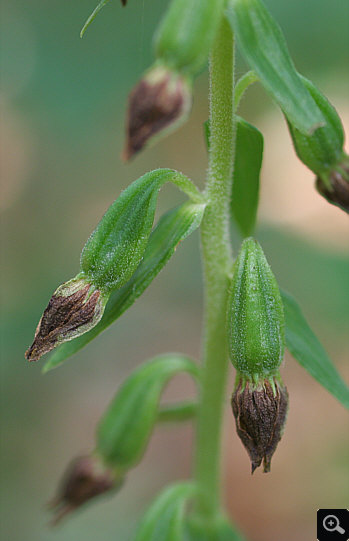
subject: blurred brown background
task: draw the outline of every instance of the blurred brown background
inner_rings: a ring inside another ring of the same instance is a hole
[[[199,357],[202,305],[200,259],[197,233],[180,246],[173,259],[139,301],[115,325],[59,369],[42,377],[41,363],[29,365],[23,358],[43,309],[56,286],[77,273],[81,247],[107,207],[127,185],[145,171],[162,166],[179,168],[202,186],[207,163],[201,126],[207,117],[207,72],[196,81],[194,110],[188,124],[126,166],[120,160],[127,93],[152,60],[151,38],[165,5],[161,0],[130,0],[125,10],[115,1],[106,6],[81,41],[78,32],[97,0],[82,0],[78,2],[5,0],[1,9],[1,103],[2,321],[1,369],[2,431],[2,535],[13,541],[122,541],[130,539],[136,523],[152,498],[168,481],[190,475],[193,437],[191,425],[157,428],[143,462],[131,473],[121,494],[91,506],[54,531],[48,530],[45,503],[53,495],[57,481],[70,458],[92,448],[95,425],[122,380],[138,363],[160,352],[178,350]],[[285,434],[274,458],[270,475],[258,472],[251,478],[248,457],[235,433],[228,398],[233,386],[233,372],[229,379],[224,436],[224,498],[230,514],[251,541],[314,541],[317,508],[347,507],[348,495],[348,416],[340,404],[305,373],[292,358],[287,357],[282,373],[290,394],[290,411]],[[257,84],[246,96],[240,113],[260,128],[266,136],[258,235],[280,284],[298,299],[311,325],[348,381],[349,373],[345,357],[348,325],[348,220],[340,210],[327,204],[313,189],[313,176],[295,157],[282,116]],[[349,4],[340,0],[316,0],[285,2],[265,0],[285,32],[298,69],[317,83],[337,108],[346,126],[349,121],[348,92]],[[167,187],[160,196],[159,213],[183,200],[174,189]],[[180,379],[167,390],[165,399],[175,399],[192,391],[185,379]],[[244,73],[244,64],[238,60],[238,74]]]

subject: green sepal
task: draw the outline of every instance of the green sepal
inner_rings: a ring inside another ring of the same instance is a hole
[[[174,353],[159,356],[145,363],[133,372],[122,385],[100,421],[97,431],[97,452],[103,459],[106,464],[119,470],[125,471],[137,464],[142,457],[158,417],[160,397],[168,381],[178,373],[188,373],[197,380],[199,376],[199,370],[196,364],[189,357]]]
[[[90,280],[93,285],[104,291],[109,292],[122,286],[129,280],[142,259],[152,228],[159,189],[167,182],[172,182],[187,193],[196,195],[197,191],[193,184],[183,175],[171,169],[159,169],[147,173],[129,185],[109,208],[86,243],[82,251],[80,264],[81,270]]]
[[[309,326],[296,301],[292,296],[284,291],[281,292],[284,307],[286,331],[286,347],[303,368],[338,400],[342,404],[349,409],[349,388],[343,380],[338,372],[321,344]]]
[[[229,352],[233,364],[238,371],[253,380],[263,378],[275,374],[282,361],[284,353],[284,321],[283,306],[277,282],[258,242],[252,238],[248,238],[243,242],[234,267],[228,303],[228,328]]]
[[[238,116],[237,122],[235,158],[233,170],[233,181],[231,205],[231,209],[232,215],[243,237],[246,237],[252,234],[255,227],[259,196],[260,174],[263,156],[263,136],[259,130]]]
[[[100,322],[89,332],[76,339],[59,346],[44,366],[43,372],[47,372],[57,367],[81,349],[107,328],[125,312],[145,290],[166,264],[173,254],[178,244],[199,227],[206,206],[202,204],[194,204],[187,202],[163,215],[150,237],[144,256],[136,271],[128,282],[122,287],[111,294]]]
[[[133,541],[184,541],[184,531],[185,507],[187,502],[195,496],[197,491],[195,484],[188,482],[181,482],[168,487],[161,493],[153,503],[145,515],[141,523],[138,531]]]
[[[320,126],[324,125],[325,121],[320,111],[296,70],[290,57],[285,39],[279,26],[260,0],[229,0],[226,13],[229,21],[235,33],[238,45],[251,69],[255,72],[263,85],[280,107],[292,124],[303,133],[311,133]]]
[[[343,155],[344,135],[342,123],[335,109],[327,99],[312,82],[308,80],[304,77],[300,76],[303,82],[322,113],[326,122],[325,125],[319,128],[311,135],[302,133],[286,118],[296,153],[300,160],[311,170],[317,175],[321,176],[326,183],[328,175],[335,166],[340,162]]]
[[[225,0],[172,0],[155,36],[155,43],[156,57],[169,67],[194,76],[205,66],[223,11]]]

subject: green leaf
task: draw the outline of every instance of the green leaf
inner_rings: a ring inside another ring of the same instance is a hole
[[[135,538],[135,541],[183,541],[184,521],[184,516],[185,506],[188,500],[194,496],[196,492],[196,488],[194,484],[187,482],[178,483],[167,488],[154,502],[145,515]]]
[[[94,10],[88,18],[85,23],[80,33],[80,38],[82,38],[89,25],[91,24],[96,17],[99,12],[109,1],[110,0],[101,0]]]
[[[189,358],[179,354],[174,353],[159,356],[143,364],[129,376],[118,391],[100,422],[97,431],[97,452],[102,457],[106,464],[110,465],[117,469],[126,470],[138,463],[144,452],[157,420],[161,395],[168,381],[178,373],[188,373],[197,380],[199,376],[199,369],[195,362]]]
[[[263,136],[259,130],[238,116],[237,123],[235,160],[233,171],[233,182],[231,208],[232,215],[236,222],[243,237],[246,237],[252,234],[255,226],[259,196],[260,173],[263,155]]]
[[[272,96],[292,124],[303,133],[311,133],[325,123],[323,116],[297,72],[289,55],[285,39],[279,26],[260,0],[229,0],[227,11],[227,17],[235,33],[238,44],[250,68],[254,70],[264,87]]]
[[[299,306],[292,296],[285,292],[282,292],[282,297],[284,308],[286,327],[286,346],[295,359],[309,372],[311,376],[315,379],[346,407],[349,409],[349,388],[342,379],[323,347],[309,326],[303,315]]]
[[[101,321],[89,332],[76,339],[58,346],[43,368],[43,372],[47,372],[60,365],[69,357],[81,349],[121,316],[135,301],[144,291],[165,265],[173,254],[177,245],[195,230],[200,225],[205,206],[201,204],[194,204],[187,202],[165,214],[160,220],[157,226],[151,235],[142,260],[135,273],[125,285],[112,293],[107,304]]]

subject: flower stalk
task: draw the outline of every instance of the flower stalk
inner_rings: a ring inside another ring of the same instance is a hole
[[[220,451],[221,429],[226,380],[228,365],[228,352],[226,326],[226,312],[229,268],[231,263],[231,255],[229,233],[229,205],[231,193],[231,179],[235,136],[233,104],[234,70],[234,49],[232,32],[226,20],[222,19],[211,53],[210,62],[210,139],[209,168],[206,189],[208,201],[201,228],[202,254],[204,271],[205,303],[203,350],[202,394],[198,410],[197,442],[195,462],[195,473],[201,496],[198,503],[197,514],[209,521],[213,521],[219,512],[220,494]]]

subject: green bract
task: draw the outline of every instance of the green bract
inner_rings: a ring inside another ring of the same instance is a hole
[[[99,424],[97,434],[97,452],[103,459],[106,464],[120,471],[127,470],[133,466],[141,459],[153,429],[158,417],[159,401],[165,386],[172,377],[181,372],[185,372],[197,378],[198,374],[198,368],[192,360],[179,354],[167,354],[156,358],[139,367],[122,385]]]
[[[267,377],[276,373],[282,361],[284,353],[284,321],[283,306],[278,286],[270,267],[259,244],[253,238],[248,238],[242,244],[240,252],[234,266],[234,271],[228,303],[228,332],[230,356],[233,364],[238,371],[249,378],[258,380],[262,377]]]
[[[163,20],[157,32],[155,39],[156,56],[170,68],[193,75],[197,73],[202,69],[206,62],[223,12],[224,0],[172,0]]]
[[[184,518],[185,506],[189,500],[195,496],[197,489],[193,483],[185,482],[175,484],[166,488],[153,503],[145,515],[140,525],[134,541],[184,541]]]
[[[236,34],[237,43],[250,67],[254,70],[263,85],[279,105],[290,121],[303,133],[311,133],[325,122],[322,114],[296,70],[290,57],[285,39],[279,26],[260,0],[228,0],[227,16]]]
[[[259,130],[238,116],[237,122],[236,143],[236,148],[233,172],[233,181],[231,207],[232,214],[241,233],[244,237],[249,236],[253,231],[255,226],[259,196],[260,173],[263,155],[263,136]]]

